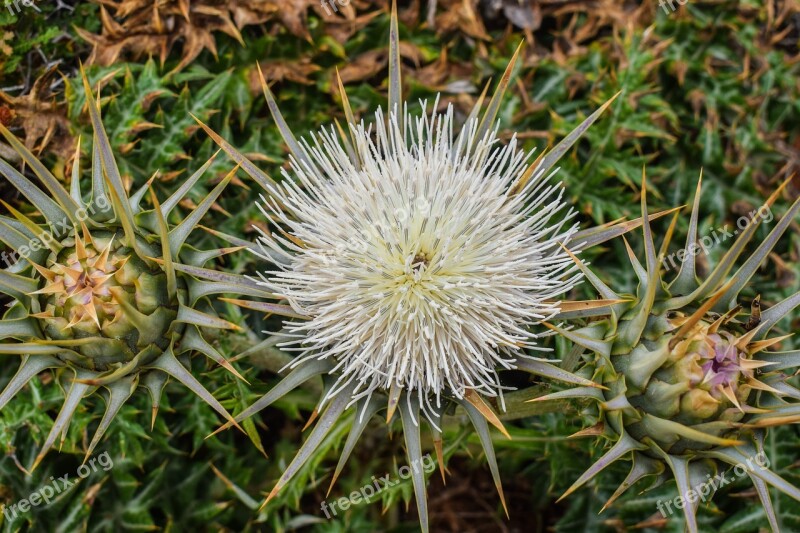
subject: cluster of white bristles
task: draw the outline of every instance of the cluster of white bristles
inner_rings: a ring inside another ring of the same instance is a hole
[[[260,282],[309,319],[287,323],[284,348],[301,352],[292,367],[312,358],[336,360],[339,379],[329,397],[356,380],[354,400],[394,386],[418,395],[424,413],[429,414],[432,397],[438,405],[444,393],[460,398],[470,389],[489,396],[502,396],[497,368],[510,368],[525,348],[534,348],[536,336],[530,327],[558,313],[557,298],[580,281],[580,273],[558,243],[566,243],[576,230],[572,210],[566,213],[562,185],[549,183],[551,176],[535,175],[519,188],[530,155],[517,149],[516,139],[501,147],[493,130],[477,140],[478,123],[470,119],[459,136],[453,135],[453,112],[450,106],[445,113],[414,117],[405,112],[405,133],[393,113],[388,129],[381,109],[376,112],[374,126],[353,126],[356,154],[362,165],[357,169],[332,128],[312,136],[312,143],[302,142],[309,159],[292,159],[291,173],[263,199],[262,211],[278,229],[271,235],[263,232],[259,240],[265,256],[275,259],[280,271],[264,273]]]

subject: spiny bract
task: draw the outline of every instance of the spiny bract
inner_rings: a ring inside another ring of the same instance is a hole
[[[41,225],[4,202],[12,217],[0,216],[0,241],[20,254],[19,260],[0,271],[0,291],[13,299],[0,325],[0,354],[21,355],[22,365],[0,395],[0,410],[30,381],[45,369],[54,369],[67,397],[36,461],[35,467],[61,434],[63,440],[70,421],[83,397],[104,386],[109,392],[106,411],[87,450],[88,458],[119,410],[141,382],[153,397],[153,423],[168,375],[181,382],[228,420],[232,417],[178,360],[201,352],[240,377],[227,360],[202,337],[202,328],[237,329],[235,325],[216,316],[207,296],[233,290],[240,293],[236,276],[219,274],[201,267],[210,260],[239,248],[198,251],[184,242],[233,176],[231,172],[178,226],[170,227],[167,221],[179,201],[200,179],[213,161],[208,161],[161,205],[148,184],[135,194],[128,197],[86,77],[84,82],[93,129],[91,189],[88,195],[81,191],[80,140],[75,157],[69,192],[4,126],[0,131],[42,183],[46,192],[1,159],[0,171],[46,219]],[[141,210],[140,202],[149,190],[154,209]]]
[[[617,442],[571,486],[562,498],[575,491],[614,461],[630,456],[634,462],[629,476],[607,502],[606,507],[637,481],[647,476],[662,476],[668,466],[686,503],[684,510],[688,530],[697,531],[696,510],[700,500],[689,492],[706,482],[719,467],[742,465],[754,484],[773,530],[780,531],[770,500],[767,483],[800,500],[800,491],[758,462],[766,427],[800,421],[800,391],[786,383],[787,375],[780,371],[800,366],[800,351],[782,352],[764,351],[786,337],[767,338],[776,323],[800,304],[800,292],[762,312],[758,296],[750,303],[751,313],[743,319],[740,294],[800,210],[798,198],[769,235],[735,272],[730,271],[783,188],[775,192],[741,232],[735,242],[705,279],[697,279],[695,257],[700,248],[697,237],[700,186],[698,182],[686,245],[678,257],[683,260],[676,278],[667,284],[660,273],[677,217],[657,253],[648,221],[643,224],[646,261],[643,267],[625,241],[631,263],[639,282],[636,295],[612,307],[610,313],[576,330],[553,328],[590,353],[572,379],[591,379],[589,384],[536,399],[585,398],[597,401],[588,415],[595,424],[578,435],[600,435]],[[623,299],[576,259],[585,275],[604,299]],[[641,204],[646,222],[646,188],[643,180]]]
[[[397,14],[393,8],[390,27],[389,118],[379,110],[371,127],[356,122],[340,79],[339,86],[348,127],[324,129],[309,141],[296,141],[263,78],[263,88],[270,110],[291,152],[291,168],[278,185],[209,128],[205,131],[269,193],[260,207],[272,226],[251,249],[278,268],[261,276],[260,285],[289,304],[237,302],[246,307],[293,318],[278,335],[281,347],[299,352],[286,379],[236,418],[249,417],[312,377],[322,375],[327,387],[320,404],[321,418],[268,497],[273,498],[311,456],[338,419],[353,406],[357,414],[332,481],[332,485],[372,416],[385,407],[387,424],[399,408],[409,464],[421,463],[420,419],[428,420],[442,470],[441,419],[448,408],[462,405],[480,437],[501,499],[502,493],[488,423],[504,428],[483,397],[503,396],[498,370],[522,368],[545,375],[560,374],[558,368],[524,353],[540,333],[529,328],[581,304],[558,302],[558,298],[579,280],[560,242],[586,246],[625,232],[638,221],[578,233],[561,197],[561,185],[551,184],[554,165],[611,102],[607,102],[549,153],[534,162],[512,142],[502,148],[495,134],[496,118],[519,48],[482,116],[484,92],[460,131],[455,129],[452,108],[441,114],[411,116],[402,102]],[[422,529],[428,529],[424,473],[416,468],[412,476]]]

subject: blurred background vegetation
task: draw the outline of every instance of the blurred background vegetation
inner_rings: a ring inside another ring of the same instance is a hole
[[[452,102],[463,119],[486,83],[499,78],[519,41],[527,43],[499,121],[503,138],[516,134],[528,149],[550,147],[611,95],[623,92],[606,115],[563,161],[560,175],[586,226],[637,215],[642,168],[646,168],[653,209],[683,205],[690,199],[701,171],[704,177],[702,236],[755,209],[784,179],[796,176],[774,208],[779,215],[800,191],[800,3],[795,0],[692,0],[659,6],[656,0],[413,0],[399,3],[405,90],[413,107],[441,92],[441,107]],[[287,160],[287,150],[270,118],[257,81],[256,63],[261,66],[291,127],[300,135],[343,117],[334,81],[338,67],[357,116],[369,119],[375,107],[386,104],[388,1],[354,0],[334,10],[313,0],[95,0],[44,0],[32,6],[8,4],[0,13],[0,120],[44,158],[57,176],[69,175],[76,140],[90,131],[78,74],[81,63],[102,91],[103,118],[129,184],[135,190],[152,177],[161,198],[217,150],[190,115],[198,116],[276,177]],[[320,509],[351,418],[334,428],[320,452],[263,511],[257,508],[297,449],[319,393],[314,385],[291,394],[249,422],[252,438],[230,431],[205,440],[221,421],[201,400],[177,387],[166,398],[152,432],[147,395],[139,394],[123,409],[98,449],[114,458],[114,469],[90,475],[57,499],[2,525],[4,531],[212,530],[217,531],[418,531],[410,480],[382,493],[377,502],[355,506],[328,521]],[[505,379],[521,389],[505,418],[512,440],[494,432],[510,516],[505,517],[475,435],[463,429],[457,415],[446,426],[447,481],[431,474],[428,487],[432,531],[683,531],[682,517],[662,518],[655,503],[676,496],[673,482],[649,492],[631,491],[613,508],[597,513],[627,472],[617,466],[564,502],[555,500],[602,452],[589,442],[565,438],[581,428],[580,405],[530,406],[520,400],[541,395],[546,387],[525,376],[508,375]],[[0,414],[0,502],[11,504],[66,473],[74,478],[90,435],[104,409],[100,401],[75,416],[60,454],[52,453],[32,476],[25,475],[64,397],[44,375]],[[288,356],[258,341],[279,322],[221,303],[225,317],[245,327],[245,334],[224,334],[215,341],[228,358],[246,353],[236,364],[251,386],[212,366],[193,369],[230,412],[239,412],[275,384]],[[403,465],[402,438],[378,423],[371,425],[329,497],[340,498]],[[732,483],[699,511],[702,530],[754,533],[767,525],[753,489],[748,483]],[[261,191],[242,172],[202,224],[249,241],[262,220],[254,204]],[[795,223],[752,286],[767,306],[800,289],[800,227]],[[772,432],[767,444],[774,470],[797,485],[800,437],[793,427]],[[625,265],[621,241],[585,254],[616,285],[634,289],[634,274]],[[781,496],[775,506],[789,531],[800,531],[800,505]],[[248,275],[263,267],[249,254],[227,256],[218,266]],[[233,165],[220,155],[205,181],[189,195],[199,200]],[[0,181],[1,198],[15,206],[25,200]],[[13,374],[16,364],[0,369],[0,385]],[[13,161],[14,151],[0,141],[0,156]],[[580,287],[572,297],[591,297],[588,287]],[[212,230],[193,237],[217,241]],[[678,235],[686,231],[687,216],[679,222]],[[703,260],[713,262],[722,245]],[[798,331],[799,318],[785,328]]]

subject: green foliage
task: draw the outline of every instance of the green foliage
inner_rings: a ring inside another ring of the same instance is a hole
[[[563,137],[601,103],[622,90],[617,102],[563,161],[560,176],[585,225],[636,216],[642,167],[646,167],[652,208],[683,205],[703,170],[704,186],[700,235],[735,221],[742,211],[759,205],[779,180],[795,170],[800,116],[796,33],[773,39],[785,27],[770,27],[764,2],[690,2],[669,16],[654,6],[654,16],[626,25],[606,25],[584,42],[564,47],[556,35],[568,22],[548,15],[539,30],[500,114],[501,133],[521,133],[525,147],[542,149]],[[55,502],[2,525],[3,530],[95,531],[228,529],[246,531],[413,531],[416,525],[409,481],[329,521],[320,511],[350,420],[340,422],[301,471],[263,511],[259,506],[307,434],[300,431],[317,403],[318,389],[296,391],[277,402],[269,412],[242,423],[246,434],[231,430],[206,438],[219,427],[219,419],[199,398],[169,384],[153,431],[149,430],[150,399],[137,393],[122,409],[98,448],[114,457],[114,469],[94,473]],[[217,36],[218,60],[206,51],[183,72],[169,74],[181,58],[175,50],[162,67],[155,59],[86,69],[92,84],[102,85],[103,117],[124,178],[135,192],[158,170],[153,189],[162,200],[217,150],[199,130],[192,113],[255,160],[276,180],[288,155],[254,81],[256,61],[288,67],[306,58],[320,69],[308,74],[310,85],[282,79],[272,87],[284,115],[298,134],[342,118],[333,75],[366,52],[383,50],[389,30],[389,16],[382,12],[343,44],[323,33],[324,22],[312,14],[309,19],[310,42],[256,26],[243,31],[246,47],[225,36]],[[626,475],[625,467],[607,469],[598,481],[557,505],[554,500],[603,453],[587,439],[566,439],[581,428],[574,413],[587,406],[577,403],[571,410],[506,421],[513,440],[492,432],[506,492],[514,493],[513,478],[529,482],[523,502],[510,505],[510,518],[542,530],[602,532],[633,530],[649,533],[683,531],[681,513],[662,521],[655,504],[678,495],[673,481],[643,493],[650,485],[642,482],[600,515],[599,510]],[[106,405],[99,397],[86,401],[76,413],[59,453],[49,455],[32,477],[18,467],[31,465],[64,399],[45,372],[0,413],[0,502],[11,505],[47,484],[50,476],[74,475]],[[85,118],[85,94],[75,72],[90,50],[74,36],[73,25],[99,33],[99,6],[78,1],[73,12],[42,1],[42,15],[28,10],[17,17],[0,8],[0,32],[12,32],[10,56],[0,55],[0,73],[5,87],[29,83],[44,67],[41,57],[62,62],[68,118],[86,148],[91,144],[91,129]],[[446,49],[449,82],[459,81],[479,92],[490,78],[497,80],[524,33],[493,27],[489,43],[456,32],[440,33],[421,25],[401,27],[401,39],[413,47],[420,63],[404,58],[409,100],[431,99],[437,89],[420,79],[418,67],[431,66]],[[237,363],[249,385],[210,365],[195,363],[192,372],[230,413],[237,414],[276,384],[281,354],[266,350]],[[403,463],[402,434],[386,435],[385,425],[372,422],[329,498],[345,495]],[[747,483],[729,485],[697,513],[701,530],[756,533],[766,522],[758,506],[742,504],[754,497]],[[252,242],[252,223],[263,218],[254,206],[261,189],[240,172],[241,185],[231,183],[203,222],[206,227]],[[760,271],[743,295],[775,302],[799,290],[800,232],[795,231],[775,250],[790,272],[777,283],[775,262]],[[450,484],[471,474],[489,476],[477,436],[463,429],[463,418],[453,417],[443,432]],[[214,308],[247,331],[219,336],[215,345],[226,358],[235,357],[281,326],[279,320],[217,301]],[[612,286],[633,293],[637,280],[626,264],[624,245],[615,242],[584,255]],[[800,482],[795,467],[800,436],[792,427],[774,430],[765,443],[775,471],[797,486]],[[378,74],[356,77],[346,87],[357,117],[386,102],[385,68]],[[772,497],[784,531],[800,531],[800,505],[774,490]],[[232,165],[221,155],[187,197],[198,204]],[[221,270],[252,275],[258,259],[243,251],[219,260]],[[187,243],[200,249],[221,243],[217,237],[195,230]],[[487,492],[481,513],[504,520],[497,496]],[[444,97],[465,114],[473,94],[445,91]],[[446,512],[432,503],[432,530],[447,530]],[[726,246],[710,250],[709,264],[717,263]],[[595,297],[586,283],[571,298]],[[0,386],[5,385],[15,368],[0,369]],[[576,28],[589,27],[589,13],[575,18]],[[568,357],[564,343],[552,343],[557,357]],[[675,235],[685,236],[686,219],[679,220]],[[509,377],[515,387],[539,385]],[[787,201],[780,198],[773,212],[785,212]],[[788,331],[797,321],[796,314],[780,326]],[[754,240],[760,243],[768,230],[760,229]],[[448,487],[430,495],[438,499]],[[662,234],[669,221],[656,226]]]

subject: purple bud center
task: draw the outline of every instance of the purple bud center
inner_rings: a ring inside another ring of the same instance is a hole
[[[701,358],[701,367],[705,377],[703,382],[714,388],[719,385],[729,386],[735,391],[741,376],[742,368],[739,362],[740,357],[735,338],[727,332],[721,332],[708,335],[698,352]]]

